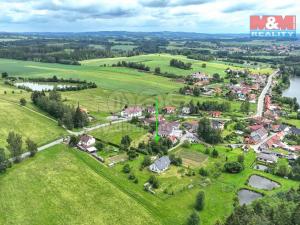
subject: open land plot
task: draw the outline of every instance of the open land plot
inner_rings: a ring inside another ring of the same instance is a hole
[[[182,158],[183,164],[186,167],[196,168],[197,167],[204,166],[205,163],[208,157],[208,156],[202,153],[197,151],[192,151],[194,150],[182,147],[179,147],[179,149],[176,149],[176,155],[177,155]]]
[[[93,66],[79,66],[55,64],[13,60],[7,59],[0,59],[0,72],[7,72],[11,75],[15,76],[30,77],[51,77],[55,74],[57,77],[72,78],[96,82],[99,88],[102,88],[120,92],[124,91],[142,94],[152,94],[173,92],[183,85],[169,80],[170,79],[154,75],[150,73],[145,73],[135,70],[127,68],[117,68]]]
[[[79,158],[77,156],[75,151],[60,145],[40,153],[34,158],[25,161],[9,170],[7,173],[0,175],[0,224],[5,225],[11,224],[20,225],[43,224],[84,224],[88,225],[127,224],[160,224],[158,220],[140,203],[101,176]],[[92,163],[97,162],[88,156]]]
[[[85,60],[81,62],[83,65],[90,66],[110,65],[115,64],[120,61],[125,61],[142,63],[150,67],[152,72],[156,67],[160,67],[162,72],[166,72],[173,73],[177,75],[187,76],[194,72],[201,71],[210,74],[218,73],[223,76],[225,75],[225,71],[228,67],[236,69],[243,69],[246,67],[236,66],[230,66],[225,63],[218,61],[214,61],[208,62],[190,59],[186,57],[181,55],[159,54],[151,54],[147,55],[142,55],[130,57],[109,58],[101,59],[97,59]],[[192,70],[185,70],[169,66],[171,59],[178,59],[186,63],[188,62],[192,63]],[[251,66],[249,66],[249,69],[259,73],[270,72],[273,70],[269,69],[262,68],[258,70]],[[205,62],[206,66],[204,69],[202,66]]]
[[[8,102],[0,99],[0,109],[1,107],[0,116],[0,125],[1,123],[0,132],[0,146],[2,147],[6,146],[6,139],[10,131],[16,132],[22,135],[24,141],[29,138],[41,145],[56,139],[66,134],[63,128],[59,127],[57,123],[41,115],[31,111],[30,110],[13,103]]]
[[[119,145],[120,145],[122,137],[128,134],[130,138],[134,141],[134,140],[138,140],[148,132],[143,128],[138,127],[129,123],[117,123],[119,124],[114,124],[110,126],[105,127],[95,130],[91,132],[91,135],[104,141]]]

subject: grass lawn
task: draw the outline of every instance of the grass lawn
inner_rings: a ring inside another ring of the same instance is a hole
[[[225,71],[228,67],[238,69],[243,69],[246,67],[232,66],[226,65],[225,63],[218,61],[206,62],[197,60],[189,59],[186,57],[181,55],[159,54],[149,54],[147,55],[142,55],[130,57],[109,58],[101,59],[97,59],[85,60],[81,62],[83,65],[92,66],[97,66],[106,64],[109,65],[115,64],[119,61],[126,61],[143,63],[151,68],[151,71],[154,71],[155,67],[160,67],[162,72],[166,72],[173,73],[179,75],[186,76],[192,73],[197,71],[201,71],[210,74],[218,73],[221,75],[225,75]],[[187,63],[188,62],[192,63],[192,70],[185,70],[173,67],[169,65],[171,59],[178,59]],[[253,71],[262,73],[269,72],[273,71],[269,69],[264,68],[257,70],[250,66],[248,67]],[[202,66],[205,62],[206,66],[204,69]]]
[[[105,127],[95,130],[91,132],[91,135],[104,141],[110,142],[114,144],[120,145],[122,137],[126,135],[129,135],[133,142],[134,145],[134,141],[137,141],[144,137],[143,136],[147,134],[147,130],[143,128],[141,128],[129,123],[118,123],[110,126]]]
[[[13,225],[52,224],[79,224],[86,225],[144,224],[159,224],[158,219],[157,221],[145,207],[108,181],[83,162],[74,151],[60,145],[38,154],[35,158],[30,159],[16,165],[5,174],[0,175],[0,224],[4,225],[15,224]],[[92,160],[92,163],[98,163],[88,156],[87,160]]]
[[[179,147],[174,153],[176,152],[176,156],[177,155],[182,158],[183,164],[186,167],[196,168],[202,166],[204,166],[206,161],[207,161],[208,156],[200,152],[191,150],[192,149],[181,147]]]
[[[24,141],[29,137],[40,145],[51,141],[56,139],[65,134],[65,130],[57,125],[57,123],[47,118],[42,116],[16,104],[5,101],[0,99],[0,109],[1,107],[0,116],[0,147],[5,147],[7,143],[6,144],[6,139],[10,131],[16,132],[22,135]]]

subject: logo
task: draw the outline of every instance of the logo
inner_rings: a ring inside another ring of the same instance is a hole
[[[290,15],[282,16],[278,15],[270,16],[265,15],[261,16],[257,16],[253,15],[254,16],[250,16],[250,35],[251,37],[260,38],[268,37],[273,38],[296,38],[296,16],[294,15]]]

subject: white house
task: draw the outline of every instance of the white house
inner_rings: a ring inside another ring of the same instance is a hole
[[[95,145],[96,141],[92,136],[85,134],[81,136],[80,139],[79,144],[78,142],[78,147],[84,150],[86,150],[90,152],[95,152],[97,149],[92,146]]]
[[[183,107],[182,109],[182,113],[185,114],[190,114],[190,108],[188,107]]]
[[[142,116],[142,108],[137,106],[133,107],[129,107],[124,110],[121,112],[121,116],[124,117],[129,118]]]
[[[152,164],[149,167],[149,169],[153,172],[159,173],[163,172],[169,168],[171,162],[168,156],[164,156],[158,159]]]

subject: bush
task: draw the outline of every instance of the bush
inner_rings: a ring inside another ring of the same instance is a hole
[[[130,164],[125,164],[123,167],[122,171],[125,173],[130,173],[131,169],[129,165]]]
[[[218,151],[215,149],[214,148],[211,154],[211,155],[213,158],[217,158],[219,155]]]
[[[152,177],[151,175],[148,181],[152,186],[152,187],[156,189],[159,188],[159,184],[160,186],[158,178],[156,176],[152,175]]]
[[[208,171],[204,168],[202,168],[204,167],[200,168],[199,173],[200,175],[205,177],[209,175]]]
[[[196,198],[195,209],[199,211],[203,210],[205,202],[205,193],[202,191],[200,191],[197,196]]]
[[[27,102],[25,99],[26,98],[21,98],[20,100],[20,104],[21,106],[25,106]]]
[[[98,150],[102,150],[104,148],[104,144],[101,142],[96,142],[95,146]]]
[[[187,225],[200,225],[200,219],[198,213],[194,211],[189,217],[187,221]]]
[[[233,173],[240,173],[244,168],[242,164],[238,162],[227,162],[226,164],[225,162],[224,168],[226,172]]]

